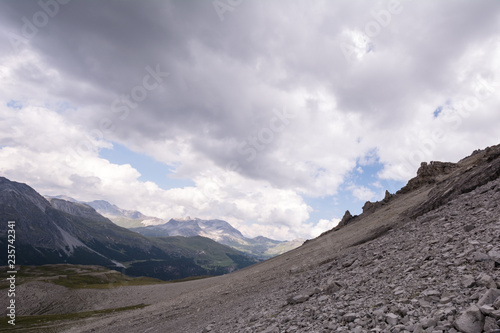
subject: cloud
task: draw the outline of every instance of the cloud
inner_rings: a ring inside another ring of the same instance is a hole
[[[310,234],[314,237],[318,237],[320,234],[337,226],[340,221],[340,219],[336,218],[332,218],[331,220],[321,219],[315,226],[311,228]]]
[[[90,139],[81,128],[66,123],[62,115],[48,109],[27,106],[20,111],[0,106],[3,121],[0,125],[1,132],[6,136],[0,139],[7,144],[6,138],[10,138],[9,146],[0,149],[1,164],[0,171],[4,176],[17,181],[26,182],[42,193],[48,195],[65,194],[86,201],[101,199],[108,200],[120,206],[139,210],[143,213],[168,219],[173,217],[194,216],[202,218],[211,218],[216,217],[225,219],[247,231],[249,235],[256,236],[255,231],[266,227],[270,221],[279,226],[266,229],[269,235],[279,239],[291,239],[302,235],[301,223],[307,219],[310,209],[296,193],[290,190],[275,189],[265,182],[247,179],[236,173],[214,167],[194,179],[196,186],[163,190],[153,183],[139,181],[140,173],[127,164],[121,165],[113,164],[98,156],[98,150],[87,149],[75,150],[66,148],[79,147],[81,142],[90,143]],[[110,147],[110,143],[105,141],[92,141],[94,147]],[[30,132],[30,136],[21,135]],[[43,122],[44,126],[38,126]]]
[[[370,189],[364,186],[354,186],[354,185],[347,188],[353,193],[351,194],[357,199],[361,201],[368,201],[373,200],[376,194]]]
[[[3,131],[0,136],[2,172],[51,192],[65,191],[87,197],[98,194],[128,208],[138,207],[152,214],[226,218],[241,227],[283,237],[307,232],[313,225],[303,197],[318,198],[337,195],[342,186],[347,187],[353,169],[375,158],[383,166],[377,180],[409,180],[423,160],[457,160],[476,149],[498,143],[499,108],[500,9],[495,1],[483,1],[480,6],[469,1],[443,2],[352,1],[343,2],[294,0],[261,3],[248,1],[225,13],[222,22],[211,2],[164,1],[160,2],[91,2],[73,1],[61,6],[45,22],[37,21],[48,11],[35,1],[0,2],[0,96]],[[128,165],[115,165],[97,156],[99,150],[117,143],[172,167],[176,176],[193,180],[195,186],[162,191],[155,183],[138,181],[139,172]],[[366,183],[352,189],[354,197],[365,200],[375,195]],[[75,153],[86,157],[79,165],[73,158]],[[432,114],[442,106],[438,118]]]

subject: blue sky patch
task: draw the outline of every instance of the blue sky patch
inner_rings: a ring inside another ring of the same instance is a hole
[[[378,178],[378,173],[384,168],[384,164],[380,163],[376,151],[372,151],[363,159],[358,161],[355,168],[345,177],[344,182],[339,188],[338,193],[335,195],[318,198],[304,197],[305,202],[314,210],[310,214],[309,221],[318,221],[322,219],[342,218],[347,209],[354,215],[358,215],[362,213],[362,208],[366,200],[362,200],[356,197],[353,193],[353,189],[363,187],[374,193],[374,197],[370,201],[379,201],[383,199],[385,194],[385,190],[394,193],[403,187],[407,183],[400,181],[387,180]]]
[[[7,104],[6,103],[7,107],[19,110],[21,110],[23,107],[22,103],[19,101],[14,100],[10,100]]]
[[[442,106],[438,106],[440,107],[436,108],[436,110],[434,110],[433,114],[435,119],[436,118],[440,115],[441,111],[442,113],[443,108]]]
[[[190,179],[180,179],[176,178],[171,168],[168,166],[144,154],[134,152],[122,145],[113,142],[113,149],[103,149],[99,152],[99,156],[107,160],[112,163],[120,165],[129,164],[142,175],[138,178],[141,181],[150,181],[156,183],[161,188],[165,190],[173,188],[181,188],[195,185]]]

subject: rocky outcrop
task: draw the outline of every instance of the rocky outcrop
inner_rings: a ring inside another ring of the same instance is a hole
[[[385,205],[390,202],[393,197],[395,197],[395,195],[390,193],[387,189],[385,193],[384,199],[380,201],[374,202],[367,201],[362,208],[364,214],[368,214],[375,211],[381,207]]]
[[[450,173],[455,170],[459,166],[455,163],[434,161],[432,161],[428,164],[427,162],[422,162],[420,167],[417,171],[417,176],[411,179],[407,184],[407,185],[397,192],[397,194],[402,194],[410,192],[419,188],[424,185],[433,184],[439,181],[440,177],[444,176]]]
[[[349,211],[350,210],[346,210],[346,211],[343,217],[337,226],[338,227],[342,227],[348,224],[353,218],[353,217]]]
[[[456,163],[433,161],[429,163],[423,161],[417,172],[417,176],[413,178],[401,189],[394,194],[392,194],[386,191],[384,199],[380,201],[374,202],[367,201],[362,208],[364,215],[372,213],[391,201],[395,197],[423,188],[425,186],[434,185],[428,196],[428,200],[407,212],[406,216],[415,218],[425,213],[435,209],[464,193],[468,193],[476,188],[500,177],[500,144],[483,150],[476,150],[468,157]]]
[[[368,213],[375,210],[377,207],[376,203],[370,202],[371,201],[366,201],[362,208],[363,212],[364,213]]]
[[[442,167],[438,168],[449,173],[454,169],[459,168],[456,173],[438,183],[430,192],[426,201],[420,205],[407,212],[407,215],[414,218],[435,209],[452,200],[462,194],[468,193],[485,184],[500,177],[500,144],[499,146],[489,147],[478,153],[474,154],[452,167]],[[428,171],[422,171],[425,176]]]
[[[500,176],[500,144],[483,150],[476,150],[469,156],[457,163],[433,161],[429,163],[423,161],[417,172],[417,176],[409,180],[408,184],[392,195],[387,189],[383,200],[374,202],[366,201],[362,208],[363,213],[360,216],[365,216],[374,212],[390,202],[394,198],[398,196],[403,195],[430,185],[436,186],[429,194],[429,199],[420,205],[409,210],[405,216],[415,218],[427,212],[437,208],[455,198],[460,194],[469,192],[478,187]],[[340,229],[355,218],[347,211],[339,224],[333,229],[322,234],[321,236]]]

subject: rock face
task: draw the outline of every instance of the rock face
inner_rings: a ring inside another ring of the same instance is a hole
[[[362,208],[364,215],[370,214],[384,206],[396,197],[419,189],[426,185],[439,184],[429,194],[429,198],[423,203],[411,209],[407,214],[410,218],[415,218],[427,212],[437,208],[464,193],[468,193],[478,187],[498,178],[500,175],[500,145],[476,151],[470,156],[456,163],[433,161],[429,163],[423,161],[417,172],[417,176],[409,180],[408,184],[394,194],[390,194],[387,190],[383,200],[376,202],[367,201]],[[337,230],[346,224],[339,223]]]
[[[367,214],[372,212],[376,210],[390,202],[391,200],[395,195],[386,190],[384,199],[381,201],[374,202],[367,201],[362,208],[363,209],[363,213]]]
[[[489,147],[483,151],[475,154],[461,161],[462,167],[445,179],[429,193],[429,197],[427,201],[416,207],[408,213],[413,217],[416,217],[422,214],[437,208],[447,203],[462,194],[470,192],[478,187],[498,178],[500,175],[500,146]],[[442,168],[448,172],[458,168],[458,164],[454,167]]]
[[[453,163],[445,162],[432,161],[428,164],[427,162],[422,162],[420,167],[417,172],[417,177],[411,179],[405,187],[398,192],[401,193],[406,193],[414,190],[419,188],[423,185],[436,183],[439,179],[441,177],[450,173],[457,168],[457,164]]]

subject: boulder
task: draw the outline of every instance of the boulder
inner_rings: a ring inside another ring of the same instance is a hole
[[[493,305],[496,309],[500,309],[500,297],[497,297],[495,301],[494,300]]]
[[[399,321],[399,317],[396,315],[392,313],[390,313],[386,315],[386,322],[392,326],[397,325],[398,321]]]
[[[459,332],[466,333],[482,333],[484,326],[484,322],[485,318],[478,307],[473,305],[467,309],[458,317],[454,323],[455,327]]]
[[[356,313],[348,313],[343,316],[343,317],[346,322],[354,322],[355,319],[356,321],[357,315]]]
[[[488,256],[489,256],[491,260],[495,261],[496,263],[500,264],[500,251],[496,250],[492,250],[488,252]]]
[[[495,319],[491,317],[486,317],[485,320],[484,331],[487,333],[496,332],[494,331],[500,329],[500,327]]]
[[[473,276],[471,275],[464,275],[461,282],[462,284],[465,288],[469,288],[473,287],[476,283],[476,282]]]
[[[302,303],[308,300],[310,296],[305,294],[300,294],[292,296],[291,296],[287,299],[287,303],[292,305],[300,303]]]
[[[500,297],[500,290],[496,289],[490,289],[485,292],[485,293],[479,300],[477,304],[479,306],[486,305],[490,305],[494,304],[497,298]]]
[[[334,279],[329,279],[326,286],[325,290],[327,294],[332,294],[342,289],[343,285],[341,282],[333,280]]]
[[[495,289],[497,287],[496,283],[491,276],[488,275],[484,273],[481,273],[478,278],[477,284],[480,286],[484,286],[491,289]]]

